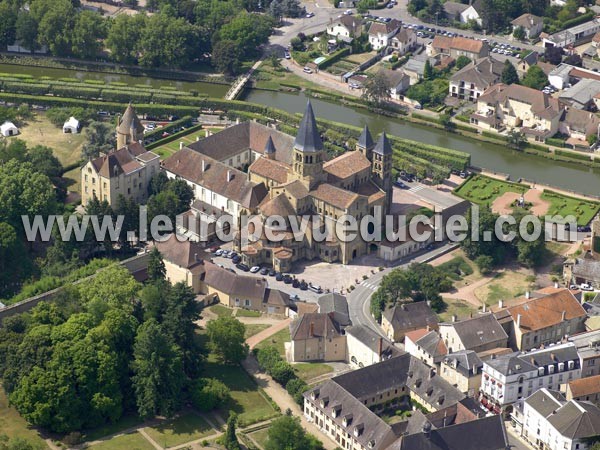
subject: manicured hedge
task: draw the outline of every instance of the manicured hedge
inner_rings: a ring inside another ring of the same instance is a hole
[[[319,65],[318,63],[318,68],[321,70],[325,69],[341,59],[342,58],[350,53],[351,50],[348,46],[343,48],[336,51],[330,55],[323,61]]]
[[[585,154],[576,153],[568,152],[560,150],[554,150],[556,155],[570,159],[574,159],[587,161],[591,161],[591,155]]]
[[[566,144],[564,139],[556,138],[547,138],[545,141],[546,144],[558,147],[565,147]]]

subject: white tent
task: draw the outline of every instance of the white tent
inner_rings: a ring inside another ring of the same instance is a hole
[[[12,122],[8,121],[5,121],[0,127],[0,131],[2,135],[3,136],[7,137],[8,136],[13,136],[19,134],[19,130],[18,129]]]
[[[79,132],[79,128],[80,124],[78,120],[73,117],[71,117],[64,123],[63,128],[63,133],[72,133],[74,134]]]

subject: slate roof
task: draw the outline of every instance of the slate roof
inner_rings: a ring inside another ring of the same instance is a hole
[[[469,6],[468,4],[461,3],[450,1],[448,1],[443,4],[444,11],[445,11],[447,15],[454,17],[459,14],[460,14],[470,7]]]
[[[558,409],[555,413],[548,418],[548,422],[562,435],[571,439],[583,439],[600,435],[600,409],[596,406],[588,402],[571,400]]]
[[[373,150],[373,152],[382,155],[390,155],[394,152],[392,152],[392,148],[388,138],[385,132],[382,132]]]
[[[276,150],[274,145],[273,140],[271,135],[269,135],[267,141],[265,145],[264,152],[262,153],[267,154],[272,154],[276,152]]]
[[[317,126],[312,106],[310,100],[307,103],[303,118],[301,120],[296,138],[294,142],[294,148],[304,152],[317,152],[322,150],[323,146]]]
[[[515,84],[507,85],[499,83],[488,88],[479,98],[478,102],[493,104],[497,103],[502,105],[509,100],[513,100],[531,105],[531,111],[536,115],[543,118],[550,119],[562,113],[563,108],[557,99],[540,91],[528,87]]]
[[[293,340],[305,340],[314,337],[320,337],[329,339],[343,335],[339,327],[330,315],[322,313],[309,313],[303,315],[290,324],[291,338]]]
[[[582,259],[575,259],[575,263],[572,268],[573,274],[574,276],[584,278],[591,281],[600,281],[600,262],[594,260]]]
[[[465,349],[472,349],[502,340],[507,340],[508,336],[493,314],[483,314],[472,318],[443,325],[445,326],[453,326]]]
[[[389,448],[395,450],[505,450],[510,447],[503,421],[501,415],[495,415],[438,429],[432,429],[427,433],[421,432],[405,436]]]
[[[346,326],[351,324],[349,313],[347,300],[345,296],[335,293],[328,293],[319,297],[317,301],[320,313],[333,314],[333,319],[342,326]]]
[[[532,51],[526,55],[522,58],[522,61],[526,62],[529,66],[534,65],[538,62],[539,56],[537,52],[538,51]]]
[[[563,322],[563,312],[565,315],[565,319],[570,320],[579,317],[586,317],[586,312],[569,289],[562,289],[539,298],[532,299],[525,303],[507,308],[516,325],[519,314],[520,316],[520,329],[530,331],[543,329]]]
[[[397,305],[383,312],[383,314],[386,319],[392,326],[395,332],[400,331],[418,328],[437,327],[438,321],[437,316],[426,302],[410,302]]]
[[[375,144],[369,129],[367,125],[365,125],[358,140],[358,145],[362,146],[361,147],[369,149],[370,148]]]
[[[444,358],[444,362],[452,367],[461,374],[467,377],[480,374],[483,366],[483,363],[476,353],[471,350],[463,350],[449,354]]]
[[[162,161],[162,167],[172,173],[180,177],[204,187],[238,203],[247,208],[254,209],[267,196],[267,189],[263,183],[256,183],[249,181],[245,173],[189,148],[184,148]],[[204,161],[204,170],[201,169]],[[230,178],[228,182],[228,172]]]
[[[364,325],[355,325],[345,329],[345,333],[352,336],[369,348],[372,352],[377,353],[379,352],[379,345],[381,339],[382,347],[382,359],[386,359],[398,356],[404,353],[391,342],[387,339],[382,337]]]
[[[441,409],[458,402],[464,399],[467,396],[436,373],[436,369],[432,368],[416,357],[411,357],[409,370],[407,376],[406,386],[414,393],[429,403],[436,409]]]
[[[519,26],[525,29],[529,29],[542,23],[543,23],[543,19],[540,17],[529,13],[525,13],[513,20],[511,24],[516,27]]]
[[[485,90],[490,86],[500,81],[502,73],[504,67],[504,63],[490,56],[487,57],[478,59],[478,60],[467,65],[450,77],[451,82],[457,83],[461,81],[474,84],[478,89]]]
[[[203,259],[207,256],[203,247],[200,243],[192,241],[188,239],[182,240],[177,239],[176,234],[171,234],[165,241],[155,241],[155,246],[161,254],[164,260],[184,268],[188,269],[203,263]]]
[[[124,173],[129,174],[139,169],[144,166],[137,159],[146,153],[156,156],[153,152],[147,152],[143,145],[139,143],[132,143],[114,151],[91,160],[93,166],[97,173],[107,178],[118,176]]]
[[[565,398],[559,391],[550,390],[546,388],[542,388],[533,393],[533,394],[524,400],[527,405],[532,408],[545,418],[561,406],[566,402]]]
[[[130,103],[126,109],[122,117],[120,117],[118,126],[117,131],[122,134],[129,134],[133,128],[137,133],[143,133],[145,129],[135,112],[134,108]]]
[[[545,367],[551,365],[555,366],[555,372],[558,373],[557,367],[558,363],[563,362],[574,361],[576,369],[579,365],[579,357],[577,349],[573,343],[568,343],[553,346],[538,350],[523,353],[517,352],[506,355],[501,355],[494,359],[485,360],[485,364],[504,375],[511,375],[528,372],[536,370],[540,367]]]
[[[369,160],[359,151],[349,151],[323,164],[323,170],[333,177],[333,179],[345,179],[355,174],[360,171],[370,168],[371,164]]]

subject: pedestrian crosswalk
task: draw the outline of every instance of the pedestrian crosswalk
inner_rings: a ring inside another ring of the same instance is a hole
[[[409,192],[416,192],[420,191],[426,187],[420,184],[419,184],[414,186],[409,189]]]
[[[377,290],[379,286],[379,282],[373,282],[363,281],[360,285],[372,291],[376,291]]]

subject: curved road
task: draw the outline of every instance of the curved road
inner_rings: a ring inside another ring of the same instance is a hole
[[[397,261],[394,265],[386,269],[375,274],[368,279],[363,281],[351,292],[347,296],[350,317],[353,325],[363,325],[368,327],[380,335],[386,337],[380,327],[370,314],[370,299],[372,295],[377,289],[383,277],[392,270],[396,268],[400,268],[404,269],[410,264],[414,262],[428,262],[445,253],[457,247],[457,243],[447,243],[429,251],[423,251]]]

